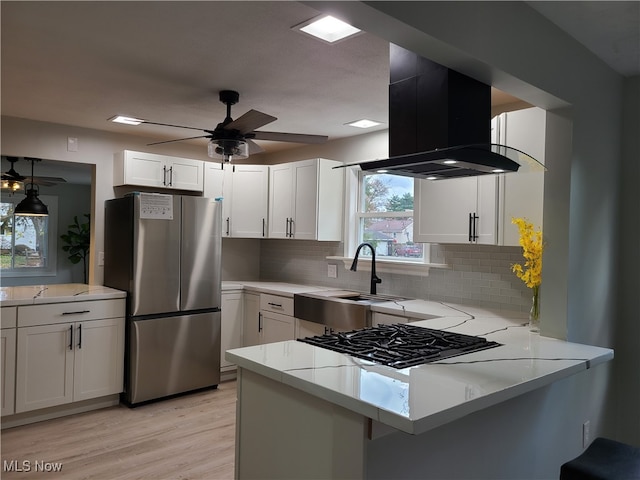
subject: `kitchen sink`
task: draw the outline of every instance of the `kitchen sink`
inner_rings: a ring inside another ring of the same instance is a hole
[[[370,306],[377,303],[410,300],[405,297],[388,295],[368,294],[358,292],[341,290],[331,290],[294,294],[294,316],[300,319],[325,325],[329,327],[344,330],[353,330],[372,326]]]

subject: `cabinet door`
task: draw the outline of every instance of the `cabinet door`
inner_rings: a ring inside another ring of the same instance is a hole
[[[204,162],[198,160],[168,157],[166,164],[166,185],[172,188],[177,189],[202,192],[204,180],[203,167]]]
[[[415,181],[414,241],[420,243],[469,243],[469,215],[476,211],[477,197],[477,178],[472,177],[433,181],[421,179]]]
[[[15,395],[16,343],[16,328],[0,329],[0,360],[1,364],[0,377],[0,387],[1,415],[9,415],[15,413],[14,404]]]
[[[50,325],[18,328],[17,339],[16,382],[16,413],[68,403],[73,400],[73,361],[74,357],[73,342],[73,324],[56,324]]]
[[[542,227],[543,219],[544,172],[527,172],[529,173],[506,174],[501,176],[499,230],[499,245],[519,246],[519,233],[516,226],[511,223],[512,218],[517,217],[526,218],[537,227]],[[527,153],[544,164],[545,152],[546,112],[542,109],[536,107],[505,113],[499,116],[498,128],[500,137],[500,142]]]
[[[261,311],[262,334],[261,343],[264,344],[296,339],[295,338],[295,328],[294,317],[265,311]]]
[[[221,331],[221,368],[232,367],[233,364],[224,359],[226,350],[242,347],[243,306],[243,295],[240,291],[232,293],[222,293],[222,300]]]
[[[292,167],[288,164],[269,166],[270,177],[269,209],[269,238],[288,238],[290,231],[289,227],[291,217],[293,196],[292,192],[293,180]]]
[[[293,222],[290,233],[293,238],[298,239],[317,239],[317,212],[318,206],[317,201],[318,177],[317,173],[318,163],[317,159],[292,163],[294,187],[293,212],[292,214]]]
[[[477,184],[477,205],[475,211],[477,215],[475,226],[477,239],[474,243],[489,245],[495,245],[497,242],[497,213],[498,191],[498,176],[494,175],[487,175],[476,178]]]
[[[206,163],[204,174],[204,191],[203,196],[209,198],[222,198],[222,204],[223,208],[222,213],[222,235],[226,237],[231,235],[230,222],[232,194],[231,193],[233,188],[232,184],[233,180],[232,172],[232,166],[228,164],[223,166],[217,163]]]
[[[124,318],[116,318],[77,323],[75,327],[74,342],[75,355],[74,360],[74,387],[73,402],[123,392],[124,355],[124,342],[125,322]]]
[[[268,167],[259,165],[235,165],[233,173],[233,190],[231,194],[231,236],[238,238],[261,238],[266,237],[268,206]]]
[[[414,241],[420,243],[472,243],[495,244],[497,227],[497,178],[492,175],[432,181],[420,179],[415,181]],[[474,223],[477,239],[473,240],[471,234]]]
[[[127,151],[124,154],[124,183],[128,185],[135,185],[155,187],[165,187],[165,156],[140,152]]]
[[[244,316],[242,338],[242,346],[251,346],[260,344],[262,333],[261,331],[262,327],[260,315],[260,294],[246,293],[244,295]]]

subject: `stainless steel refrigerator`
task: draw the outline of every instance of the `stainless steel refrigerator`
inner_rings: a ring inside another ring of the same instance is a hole
[[[221,275],[221,203],[210,198],[157,194],[135,193],[125,197],[107,201],[105,215],[105,285],[128,292],[124,401],[131,405],[198,389],[217,386],[220,379]]]

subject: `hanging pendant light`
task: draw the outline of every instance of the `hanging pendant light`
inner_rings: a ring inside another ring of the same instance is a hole
[[[26,216],[48,216],[48,208],[38,197],[39,191],[34,183],[34,162],[37,160],[32,158],[31,181],[26,190],[26,197],[14,208],[14,214]]]

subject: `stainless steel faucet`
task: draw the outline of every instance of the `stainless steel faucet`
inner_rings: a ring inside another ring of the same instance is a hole
[[[364,242],[360,244],[357,248],[354,259],[350,268],[350,270],[355,272],[357,269],[357,264],[360,251],[364,246],[368,246],[371,251],[372,257],[371,273],[370,294],[374,295],[377,293],[376,289],[377,289],[376,285],[383,282],[376,274],[375,254],[375,250],[373,246],[369,243]]]

